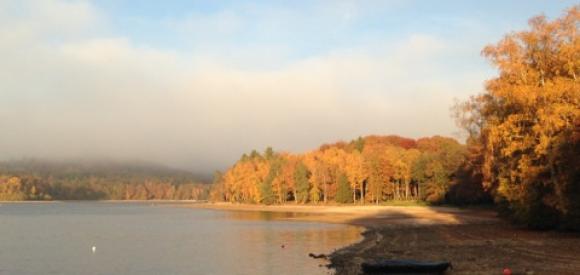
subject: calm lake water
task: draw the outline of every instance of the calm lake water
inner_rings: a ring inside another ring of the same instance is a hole
[[[286,213],[223,211],[187,208],[165,204],[94,202],[57,202],[53,203],[0,203],[0,274],[250,274],[328,274],[329,270],[318,266],[324,262],[308,258],[307,253],[326,253],[360,239],[360,229],[349,226],[307,222],[279,221],[279,215],[293,215]],[[94,254],[91,246],[97,247]]]

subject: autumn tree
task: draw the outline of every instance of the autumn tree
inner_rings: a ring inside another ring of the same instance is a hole
[[[378,142],[366,142],[366,145],[363,151],[364,163],[367,172],[366,189],[369,200],[378,204],[383,198],[383,194],[392,195],[393,191],[392,181],[394,169],[393,162],[397,157],[392,154],[393,150],[404,150],[400,148],[390,145],[390,143]]]
[[[26,194],[21,190],[22,186],[22,180],[18,177],[6,177],[4,178],[0,178],[0,201],[4,200],[9,201],[17,201],[26,199]]]
[[[338,187],[338,178],[341,173],[345,170],[347,159],[347,154],[344,149],[345,144],[341,143],[337,146],[333,146],[323,151],[320,157],[321,162],[325,164],[326,168],[326,176],[324,181],[325,185],[324,191],[325,193],[325,204],[329,199],[333,199],[336,194]]]
[[[323,152],[319,151],[315,151],[307,154],[304,159],[304,163],[308,168],[311,173],[310,181],[311,183],[310,196],[310,200],[316,203],[320,200],[320,196],[326,204],[328,193],[328,185],[331,184],[331,169],[328,163],[322,158]]]
[[[403,155],[402,160],[404,164],[404,168],[401,173],[405,186],[405,199],[412,199],[410,198],[417,199],[418,197],[418,184],[413,185],[413,180],[412,176],[413,174],[412,172],[414,163],[416,162],[420,155],[420,150],[412,148],[404,151]]]
[[[368,171],[364,164],[364,159],[360,151],[357,149],[347,156],[346,165],[344,171],[351,185],[351,188],[353,192],[353,202],[356,203],[357,199],[356,193],[358,188],[361,192],[361,202],[363,201],[364,187],[363,188],[364,182],[368,177]]]
[[[580,72],[580,41],[577,36],[580,19],[580,6],[573,6],[561,17],[550,22],[542,15],[529,20],[529,30],[509,34],[496,44],[487,46],[482,52],[499,71],[498,76],[486,82],[486,92],[459,105],[458,121],[482,146],[482,162],[481,171],[485,187],[492,191],[505,213],[516,221],[535,227],[551,227],[558,226],[580,229],[580,167],[578,157],[580,153],[579,135],[580,123],[580,90],[578,76]]]
[[[281,170],[280,177],[285,187],[285,190],[278,190],[279,203],[285,202],[289,197],[297,203],[298,202],[297,197],[297,188],[296,181],[294,176],[296,168],[298,162],[298,158],[296,156],[289,154],[285,154],[283,164]]]

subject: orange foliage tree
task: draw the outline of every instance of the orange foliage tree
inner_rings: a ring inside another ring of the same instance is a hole
[[[499,75],[486,83],[486,92],[456,106],[457,122],[467,130],[475,144],[479,144],[482,160],[480,169],[485,186],[492,191],[505,213],[517,221],[536,227],[551,227],[558,226],[580,229],[580,223],[580,148],[579,140],[580,132],[580,40],[577,35],[580,22],[580,6],[573,6],[561,17],[550,22],[542,15],[529,20],[529,30],[507,34],[498,44],[486,46],[483,53],[499,71]]]

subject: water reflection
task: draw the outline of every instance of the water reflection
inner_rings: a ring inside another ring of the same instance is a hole
[[[272,211],[240,211],[235,210],[231,211],[223,211],[228,219],[237,220],[259,220],[263,221],[280,220],[296,218],[305,217],[311,215],[307,213],[286,212]]]
[[[322,260],[311,259],[307,254],[312,253],[318,254],[322,253],[327,254],[339,248],[360,240],[362,229],[358,227],[334,224],[328,224],[313,222],[302,222],[295,219],[312,215],[307,213],[279,212],[267,211],[223,211],[225,219],[238,221],[238,230],[230,235],[221,235],[227,243],[232,243],[234,247],[241,247],[248,244],[252,244],[246,251],[247,256],[258,262],[269,264],[264,266],[264,269],[256,270],[259,274],[279,274],[283,273],[290,274],[302,268],[308,268],[311,273],[316,270],[313,274],[325,274],[330,271],[323,266],[327,263]]]
[[[125,203],[76,203],[24,204],[3,204],[0,208],[0,274],[201,274],[326,274],[329,270],[319,267],[320,261],[307,257],[308,253],[328,253],[337,248],[360,239],[360,228],[341,225],[279,220],[300,217],[308,214],[298,213],[223,211]],[[92,245],[97,247],[96,253],[91,252]]]

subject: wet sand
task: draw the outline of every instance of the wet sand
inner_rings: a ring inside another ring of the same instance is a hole
[[[242,211],[262,211],[303,213],[308,215],[298,215],[289,219],[348,224],[366,227],[362,241],[338,250],[329,255],[330,267],[334,268],[337,274],[361,274],[360,263],[373,259],[409,259],[425,261],[450,261],[454,267],[447,274],[502,274],[503,268],[510,268],[514,274],[580,274],[580,234],[549,231],[532,231],[514,227],[497,218],[495,212],[488,210],[457,209],[448,207],[398,206],[324,206],[298,205],[276,205],[272,206],[220,203],[193,204],[192,207]]]

